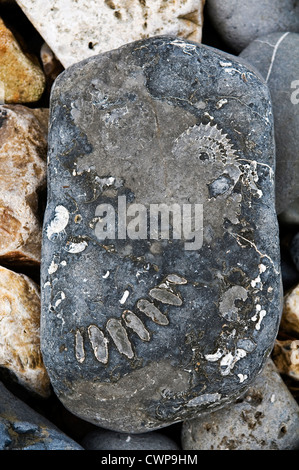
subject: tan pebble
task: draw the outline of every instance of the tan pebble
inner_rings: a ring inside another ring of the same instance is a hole
[[[24,54],[19,44],[10,30],[6,26],[0,17],[0,95],[1,103],[28,103],[37,102],[41,97],[45,88],[45,77],[38,63],[34,63],[29,56]]]
[[[11,263],[39,264],[41,247],[41,220],[37,217],[38,205],[37,191],[45,187],[46,179],[47,124],[48,111],[40,109],[32,110],[20,105],[1,105],[0,110],[0,223],[0,260]]]
[[[299,285],[298,285],[285,295],[284,300],[283,311],[280,326],[280,330],[290,335],[294,335],[299,337]]]
[[[294,340],[290,339],[288,340],[276,340],[272,354],[272,358],[277,368],[281,374],[285,374],[295,380],[299,380],[299,340]]]
[[[43,397],[48,397],[50,394],[50,383],[48,375],[43,362],[40,347],[40,295],[38,287],[34,282],[25,275],[19,274],[0,266],[0,366],[6,368],[13,373],[18,382],[29,390]]]

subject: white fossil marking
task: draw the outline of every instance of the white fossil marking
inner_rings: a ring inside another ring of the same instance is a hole
[[[105,275],[102,276],[103,279],[107,279],[109,277],[110,273],[109,269],[105,274]]]
[[[65,296],[64,292],[60,292],[61,296],[62,297],[58,299],[55,303],[55,308],[57,308],[64,299],[65,301],[66,296]]]
[[[215,362],[221,358],[223,354],[223,350],[219,349],[213,354],[209,354],[205,355],[206,360],[210,361],[211,362]]]
[[[119,320],[112,318],[108,320],[106,327],[116,347],[120,353],[125,355],[131,360],[134,356],[131,344],[128,338],[127,333],[125,329]]]
[[[215,402],[220,400],[221,398],[221,394],[217,393],[212,393],[214,394],[204,394],[200,396],[196,397],[188,402],[187,405],[189,407],[193,406],[197,406],[203,403],[215,403]]]
[[[95,356],[98,361],[104,364],[107,364],[109,356],[108,355],[108,345],[109,341],[108,340],[104,335],[102,331],[95,325],[90,325],[88,328],[88,334],[91,345]]]
[[[242,375],[244,374],[237,374],[239,378],[240,382],[241,383],[243,383],[246,379],[247,381],[248,376],[246,374]]]
[[[126,301],[128,298],[130,294],[131,293],[127,290],[126,289],[122,297],[119,301],[119,302],[122,306]]]
[[[52,236],[63,231],[67,225],[69,221],[69,212],[64,206],[60,205],[55,208],[55,214],[54,218],[49,224],[46,231],[48,239],[51,239]]]
[[[182,305],[182,301],[181,298],[170,291],[166,289],[157,287],[150,290],[149,295],[156,300],[157,300],[163,303],[178,306]]]
[[[81,333],[79,330],[77,330],[75,336],[75,352],[76,358],[79,363],[83,363],[85,359],[84,343],[82,334]]]
[[[243,358],[247,355],[246,351],[243,349],[237,349],[234,355],[230,352],[225,355],[221,360],[220,363],[220,367],[225,369],[221,369],[221,375],[225,376],[228,375],[233,368],[237,361],[238,361]]]
[[[145,299],[140,299],[137,303],[137,308],[142,312],[146,314],[151,320],[160,325],[168,325],[169,323],[168,318],[151,302]]]
[[[48,273],[51,274],[55,273],[57,270],[59,266],[53,261],[55,260],[53,260],[50,265],[48,269]]]
[[[149,333],[140,319],[132,312],[128,310],[125,310],[122,315],[122,316],[127,327],[131,329],[139,336],[141,340],[145,341],[149,341],[150,339],[150,335]]]
[[[71,242],[67,247],[67,251],[70,253],[74,253],[72,254],[79,253],[85,250],[85,249],[88,245],[89,244],[85,241],[80,241],[82,242]]]

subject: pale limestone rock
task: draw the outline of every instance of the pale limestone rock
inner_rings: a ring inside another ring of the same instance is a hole
[[[298,285],[285,295],[284,299],[284,303],[281,321],[280,326],[280,330],[290,335],[297,336],[299,337],[299,285]]]
[[[50,384],[48,375],[43,362],[40,347],[40,294],[37,285],[25,275],[19,274],[0,266],[0,366],[9,369],[14,375],[19,383],[31,391],[44,397],[49,396],[50,390]]]
[[[204,0],[66,0],[53,0],[49,3],[42,0],[16,0],[19,5],[60,61],[65,68],[90,56],[114,49],[132,41],[158,35],[172,34],[197,42],[201,42]]]
[[[273,360],[280,373],[284,374],[295,380],[299,380],[299,340],[287,339],[289,340],[276,340],[272,355]]]
[[[0,104],[7,103],[29,103],[38,101],[41,97],[45,88],[45,77],[38,63],[34,63],[28,56],[24,54],[19,44],[12,33],[5,25],[0,17]]]
[[[33,110],[20,105],[1,105],[0,110],[0,242],[0,258],[6,262],[20,262],[28,264],[39,264],[41,247],[41,221],[37,218],[38,202],[37,191],[45,186],[46,175],[47,127],[48,109],[37,109]]]

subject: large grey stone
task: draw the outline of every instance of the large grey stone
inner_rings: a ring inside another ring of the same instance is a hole
[[[258,70],[266,81],[269,87],[273,106],[277,163],[276,170],[276,205],[278,214],[284,211],[292,201],[299,197],[299,152],[298,148],[299,132],[299,63],[297,59],[299,54],[299,34],[285,32],[283,33],[275,33],[261,37],[253,42],[239,55]]]
[[[271,106],[268,90],[261,78],[233,57],[207,47],[173,37],[158,37],[144,41],[139,41],[72,66],[59,76],[52,89],[49,146],[48,200],[43,229],[41,342],[44,360],[55,392],[66,407],[75,414],[104,428],[131,433],[139,433],[160,428],[231,401],[242,392],[256,376],[273,346],[280,318],[280,285],[278,231],[274,202],[274,142]],[[191,243],[186,224],[183,236],[173,219],[175,237],[158,230],[149,232],[142,222],[151,212],[151,230],[156,220],[152,204],[176,204],[180,214],[183,206],[196,214],[196,240]],[[122,205],[125,201],[131,214],[125,227]],[[113,237],[114,220],[107,221],[114,210],[118,224]],[[203,231],[200,217],[203,204]],[[137,208],[141,223],[137,224]],[[109,233],[101,233],[103,226]]]
[[[0,383],[0,450],[83,450],[83,448],[61,431],[53,424],[41,415],[10,393],[2,383]]]
[[[228,46],[238,53],[247,46],[255,39],[266,34],[285,31],[299,32],[299,1],[286,0],[207,0],[206,7],[206,12],[214,27]]]
[[[273,362],[269,358],[264,369],[242,398],[229,406],[205,416],[184,423],[182,429],[182,446],[184,450],[294,450],[299,449],[299,406],[282,380]]]

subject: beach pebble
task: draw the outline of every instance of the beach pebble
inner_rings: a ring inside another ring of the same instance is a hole
[[[299,198],[299,153],[298,149],[299,129],[299,61],[293,59],[299,55],[299,34],[287,32],[279,32],[260,37],[252,42],[239,56],[256,68],[265,80],[269,88],[273,105],[276,151],[276,206],[278,214],[286,210],[292,202]]]
[[[206,5],[206,14],[224,42],[235,52],[239,53],[255,39],[270,33],[285,31],[299,32],[299,5],[297,1],[289,0],[207,0]]]
[[[269,359],[264,369],[244,395],[233,404],[222,409],[184,423],[182,430],[182,449],[187,450],[299,450],[299,409],[298,405],[281,378],[273,362]]]
[[[274,136],[269,91],[258,75],[233,56],[170,35],[135,42],[113,51],[87,59],[68,68],[57,78],[52,89],[49,146],[48,200],[44,221],[41,279],[42,299],[42,352],[55,393],[66,407],[81,418],[106,429],[130,433],[141,433],[161,428],[233,400],[254,380],[273,346],[281,314],[281,295],[278,228],[274,204]],[[166,209],[173,211],[172,230],[164,216],[159,228],[159,211]]]
[[[46,166],[48,109],[33,109],[20,105],[1,105],[0,110],[0,238],[0,259],[6,263],[18,263],[39,265],[40,261],[41,247],[41,231],[42,221],[39,204],[39,195],[46,185]]]
[[[30,279],[26,275],[19,274],[0,266],[0,366],[6,368],[12,373],[15,380],[31,392],[43,397],[48,397],[50,394],[50,383],[48,375],[43,362],[40,347],[40,294],[38,286]]]

